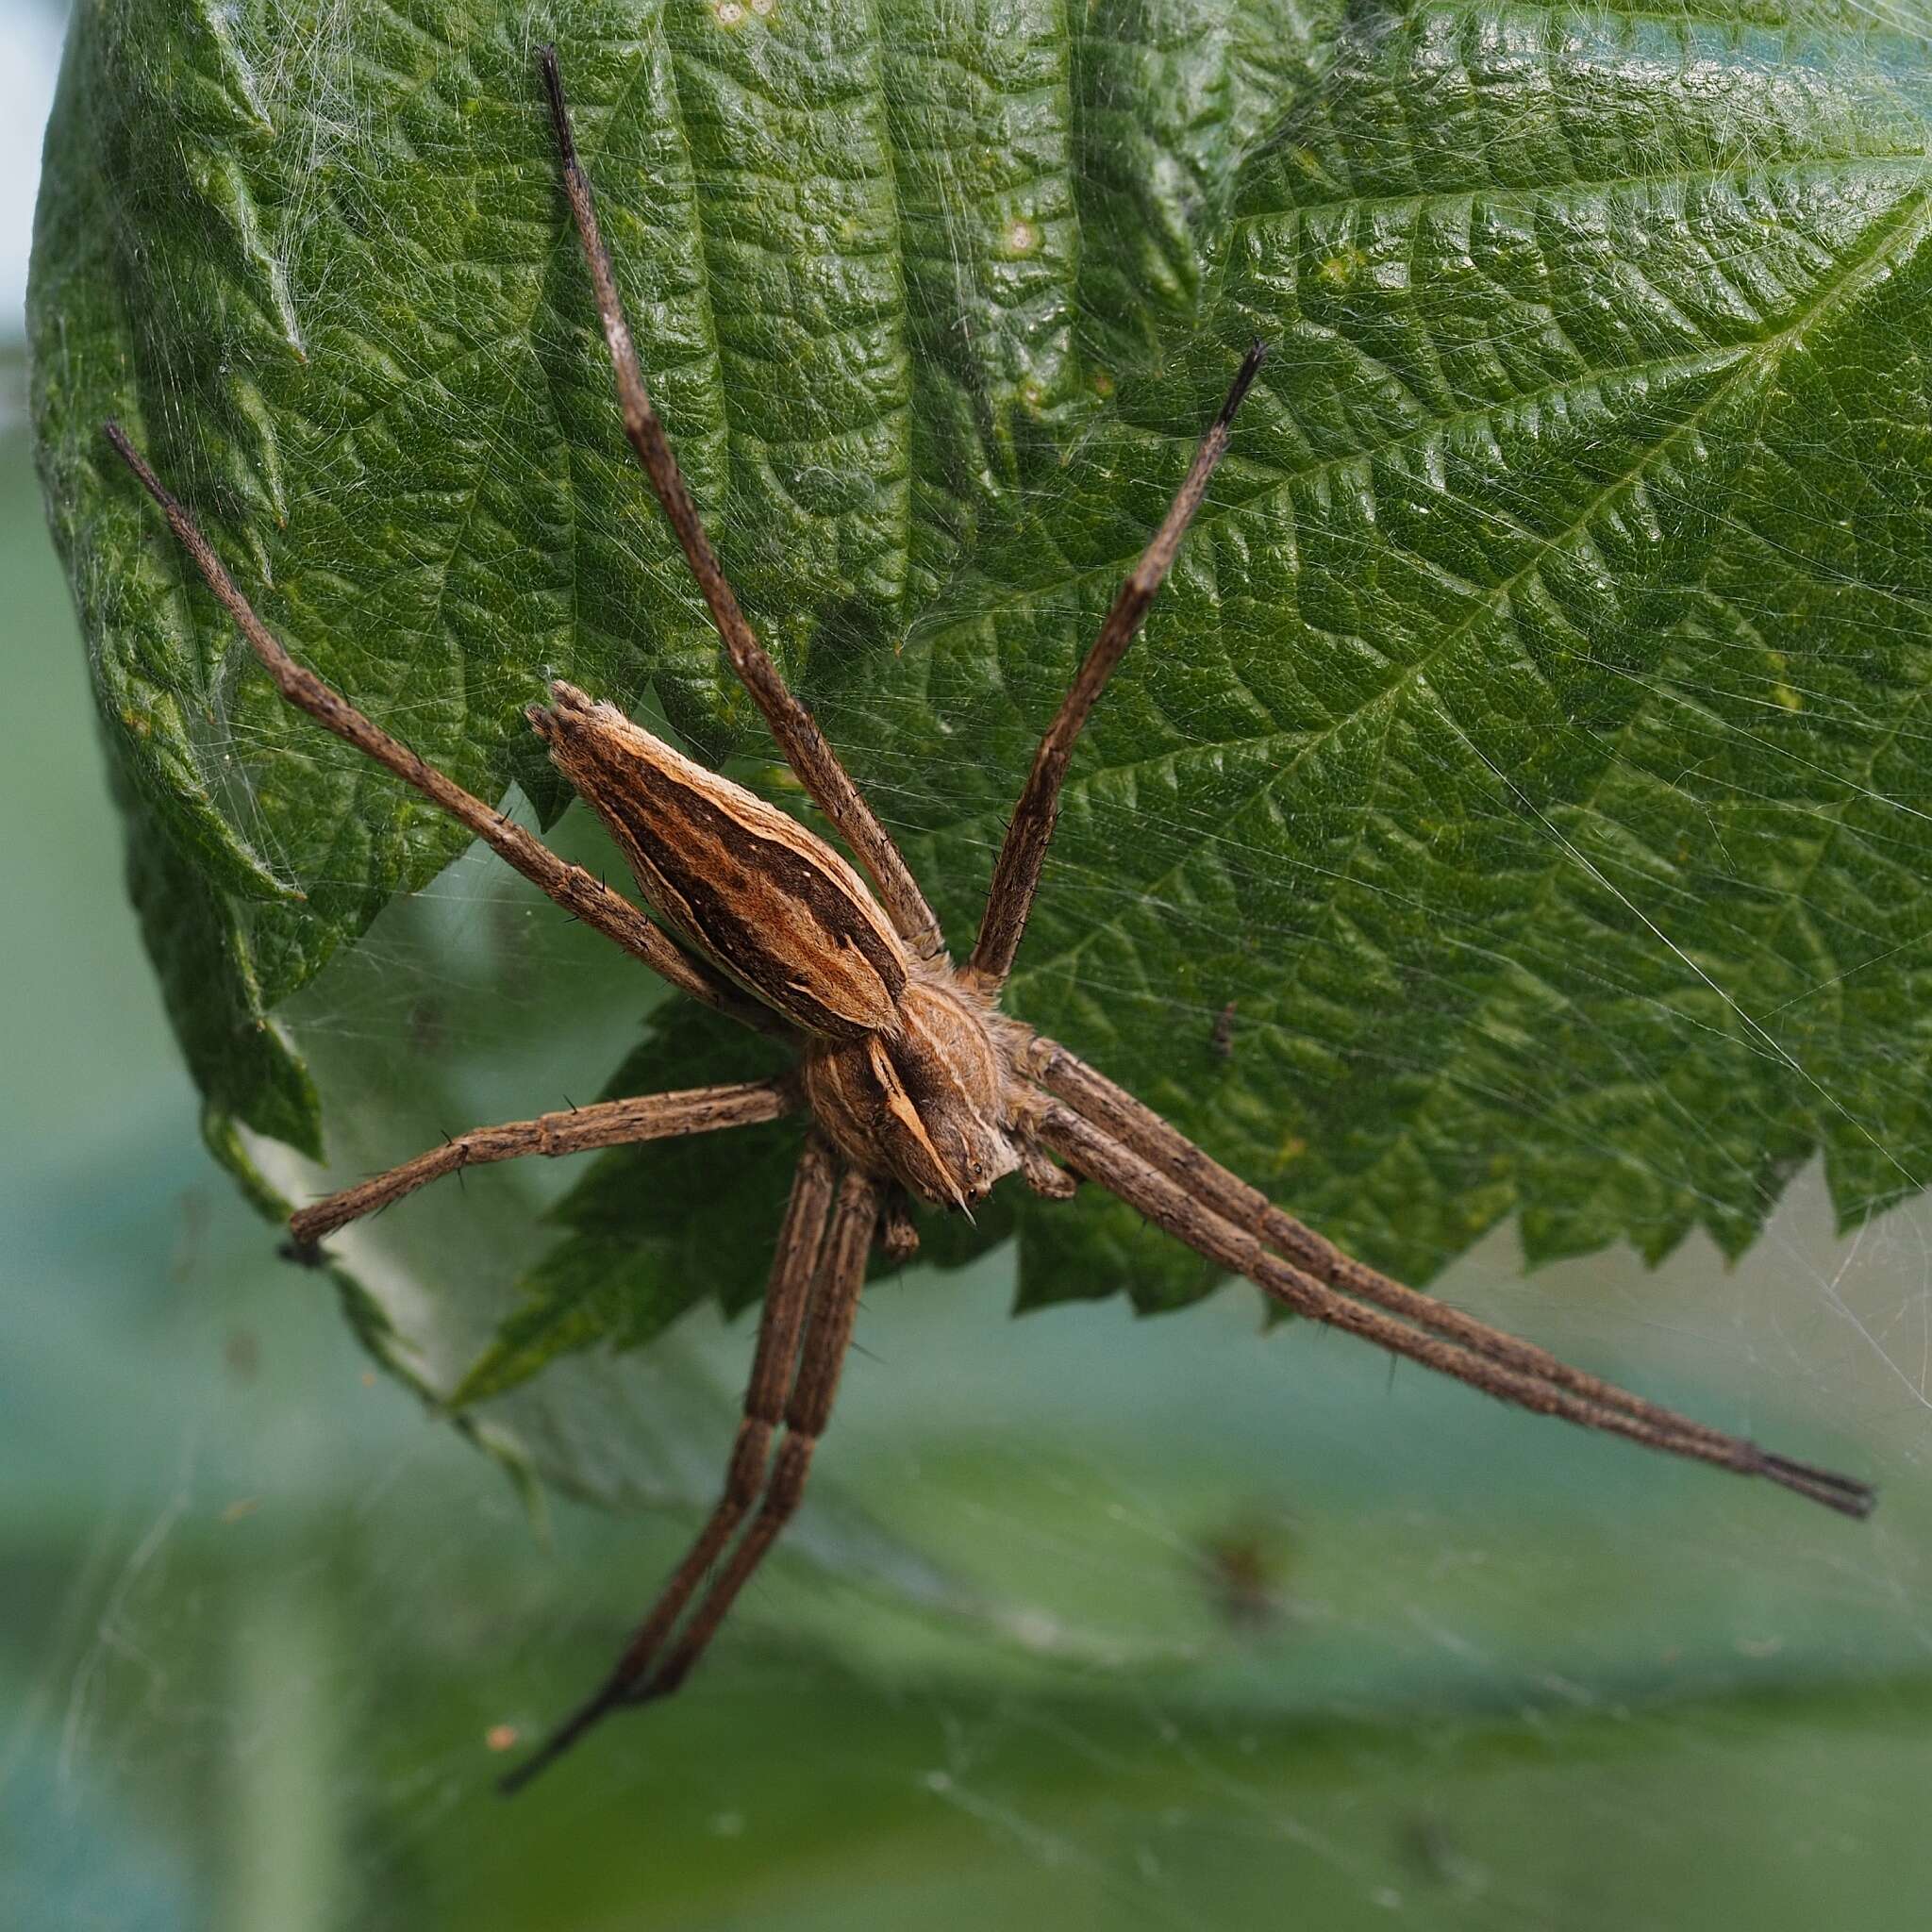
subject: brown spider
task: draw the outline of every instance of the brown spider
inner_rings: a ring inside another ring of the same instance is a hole
[[[558,902],[698,1000],[801,1046],[799,1067],[774,1079],[614,1101],[474,1131],[291,1216],[294,1252],[313,1259],[319,1239],[439,1176],[473,1164],[693,1134],[799,1113],[809,1119],[764,1304],[744,1408],[720,1502],[602,1686],[504,1785],[515,1790],[612,1709],[669,1695],[683,1682],[800,1502],[814,1447],[829,1418],[874,1237],[896,1258],[917,1247],[907,1196],[963,1211],[1010,1172],[1041,1195],[1065,1199],[1084,1177],[1294,1313],[1326,1323],[1524,1407],[1776,1483],[1854,1518],[1874,1503],[1866,1484],[1772,1454],[1630,1393],[1353,1260],[1246,1185],[1103,1074],[997,1008],[1038,885],[1072,746],[1170,568],[1266,350],[1248,350],[1169,510],[1116,599],[1037,753],[996,864],[979,933],[966,966],[952,965],[936,920],[897,849],[747,625],[712,550],[648,394],[572,135],[555,52],[540,54],[569,200],[594,287],[628,436],[696,578],[731,663],[803,785],[871,879],[793,819],[561,682],[527,715],[558,766],[617,837],[649,906],[691,949],[408,750],[293,659],[266,629],[188,514],[113,424],[105,428],[288,701],[421,791]]]

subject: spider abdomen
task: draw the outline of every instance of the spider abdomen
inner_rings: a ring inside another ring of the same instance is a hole
[[[764,1004],[816,1037],[854,1041],[894,1024],[910,969],[905,946],[862,878],[827,843],[777,808],[675,751],[611,708],[560,682],[552,686],[554,708],[532,708],[528,715],[558,768],[612,830],[651,908]]]
[[[855,1041],[813,1043],[804,1059],[805,1087],[812,1108],[841,1150],[870,1173],[893,1178],[924,1200],[945,1207],[968,1208],[1019,1164],[1019,1155],[1003,1129],[1001,1099],[1004,1082],[999,1054],[978,1011],[951,986],[915,976],[900,995],[892,1026]]]

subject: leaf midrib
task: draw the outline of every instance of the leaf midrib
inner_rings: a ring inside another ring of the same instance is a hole
[[[1785,354],[1835,308],[1887,269],[1893,256],[1918,238],[1932,204],[1932,192],[1901,204],[1890,220],[1878,223],[1869,247],[1834,277],[1786,328],[1765,341],[1757,356],[1744,350],[1695,409],[1621,474],[1598,491],[1562,530],[1552,533],[1510,577],[1490,589],[1390,685],[1320,729],[1285,767],[1270,775],[1222,819],[1230,823],[1291,776],[1312,753],[1381,705],[1389,707],[1391,719],[1402,697],[1425,678],[1430,668],[1482,615],[1499,613],[1516,588],[1575,538],[1610,500],[1635,482],[1657,458],[1696,429],[1715,407],[1729,396],[1743,375],[1774,376]],[[1103,936],[1121,937],[1118,920],[1098,920],[1070,944],[1024,966],[1014,976],[1021,981],[1050,969],[1063,970]],[[1371,797],[1382,769],[1378,758],[1376,774],[1366,788],[1361,823],[1348,855],[1333,874],[1338,887],[1348,885],[1375,809]],[[1210,841],[1213,835],[1192,841],[1158,877],[1140,889],[1140,897],[1158,895]],[[1339,890],[1324,897],[1324,921],[1340,899]]]

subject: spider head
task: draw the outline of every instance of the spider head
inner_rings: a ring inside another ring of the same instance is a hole
[[[944,1207],[969,1208],[1019,1164],[1018,1153],[1002,1127],[1002,1066],[983,1019],[945,984],[913,978],[896,1002],[896,1025],[854,1040],[815,1042],[805,1060],[806,1090],[814,1111],[841,1150],[869,1172],[896,1179],[919,1197]]]

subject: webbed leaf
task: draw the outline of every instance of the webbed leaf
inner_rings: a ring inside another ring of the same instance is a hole
[[[1834,6],[1624,10],[1449,5],[1306,15],[1280,2],[1119,0],[1096,7],[563,5],[538,20],[481,4],[348,12],[305,40],[279,8],[175,8],[126,0],[77,15],[41,212],[33,311],[42,475],[93,650],[105,730],[137,824],[137,893],[175,877],[156,962],[214,1124],[308,1146],[328,1127],[285,1005],[459,848],[449,826],[275,703],[97,439],[108,413],[136,429],[299,654],[472,788],[562,807],[520,713],[551,675],[665,716],[708,757],[760,746],[622,441],[582,272],[557,192],[529,51],[555,33],[652,382],[743,602],[896,830],[961,950],[1032,744],[1247,341],[1276,346],[1174,579],[1084,741],[1011,1001],[1309,1220],[1418,1280],[1512,1213],[1536,1257],[1626,1240],[1659,1257],[1694,1226],[1740,1250],[1795,1167],[1821,1151],[1847,1222],[1915,1190],[1932,1154],[1925,742],[1928,201],[1932,45],[1909,27]],[[782,1197],[780,1138],[740,1158],[653,1148],[591,1170],[490,1374],[528,1373],[557,1345],[644,1339],[702,1292],[744,1301]],[[1026,1302],[1110,1293],[1168,1307],[1210,1285],[1195,1263],[1103,1201],[1015,1204]],[[683,1022],[620,1063],[625,1085],[686,1079]]]

